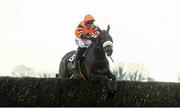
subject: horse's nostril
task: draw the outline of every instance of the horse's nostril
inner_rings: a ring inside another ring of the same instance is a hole
[[[109,49],[105,48],[104,51],[107,52],[107,50]]]
[[[105,46],[104,51],[107,52],[108,48],[106,47]]]
[[[114,50],[110,50],[106,51],[107,56],[111,56],[113,51]]]

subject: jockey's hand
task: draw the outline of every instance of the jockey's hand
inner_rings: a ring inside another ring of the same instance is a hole
[[[81,34],[80,38],[84,39],[88,39],[90,37],[86,34]]]
[[[99,31],[95,31],[94,34],[98,36],[100,35],[100,32]]]
[[[96,42],[95,41],[97,37],[97,36],[98,35],[94,34],[89,38],[92,42]]]
[[[100,32],[99,31],[95,31],[91,36],[91,39],[90,40],[94,42],[96,39],[100,34]]]
[[[95,39],[96,37],[97,39],[97,34],[93,34],[91,37]]]

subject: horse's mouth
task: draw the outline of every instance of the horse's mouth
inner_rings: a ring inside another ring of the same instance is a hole
[[[106,52],[107,56],[111,56],[113,51],[114,50],[111,50]]]
[[[104,50],[107,56],[111,56],[113,52],[112,46],[108,45],[109,46],[104,47]]]

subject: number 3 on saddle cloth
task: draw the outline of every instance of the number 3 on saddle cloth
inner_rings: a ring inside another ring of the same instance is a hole
[[[73,55],[69,57],[67,61],[70,63],[71,63],[72,66],[74,62],[75,64],[74,60],[75,62],[76,53],[74,54]],[[82,55],[79,60],[81,60],[86,57],[87,53],[87,48]]]

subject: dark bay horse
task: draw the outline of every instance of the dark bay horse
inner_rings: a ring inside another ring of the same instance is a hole
[[[115,75],[112,74],[110,70],[109,62],[107,58],[107,56],[111,56],[113,52],[113,40],[109,33],[110,27],[108,24],[107,30],[100,30],[100,36],[98,36],[94,42],[92,42],[89,48],[87,48],[85,52],[86,52],[85,56],[82,57],[78,63],[79,71],[79,73],[71,69],[75,56],[76,52],[75,50],[68,52],[62,59],[59,68],[59,77],[62,78],[76,78],[90,81],[94,82],[103,81],[103,83],[105,83],[107,90],[108,94],[110,94],[114,96],[115,93],[117,88],[116,79]]]

